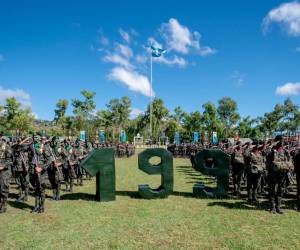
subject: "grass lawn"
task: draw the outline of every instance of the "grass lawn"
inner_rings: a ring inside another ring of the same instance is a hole
[[[83,187],[76,186],[73,194],[63,193],[61,202],[57,202],[46,199],[46,214],[30,214],[34,201],[31,196],[28,203],[21,204],[14,201],[14,194],[9,201],[8,212],[0,217],[0,249],[300,249],[300,214],[293,210],[294,203],[293,196],[285,201],[285,215],[273,215],[265,211],[267,206],[264,201],[259,207],[248,205],[244,200],[230,199],[225,200],[197,199],[192,197],[192,186],[201,179],[211,183],[210,179],[192,170],[188,159],[174,159],[174,194],[167,199],[157,200],[145,200],[136,198],[138,184],[149,184],[156,187],[160,181],[160,176],[149,176],[138,169],[137,156],[127,159],[116,159],[116,168],[117,198],[116,202],[101,203],[95,202],[92,195],[95,191],[95,180],[85,181]],[[13,186],[10,192],[17,193]],[[52,195],[49,189],[48,196]]]

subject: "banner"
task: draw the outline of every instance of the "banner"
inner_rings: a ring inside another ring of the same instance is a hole
[[[217,132],[213,132],[212,135],[212,144],[217,144],[218,142]]]
[[[175,144],[178,144],[176,145],[180,144],[180,133],[179,132],[175,132]]]
[[[198,142],[199,136],[198,132],[194,132],[194,141],[192,142],[197,143]]]
[[[101,142],[105,142],[105,134],[104,130],[100,130],[100,132],[99,137]]]
[[[80,131],[80,141],[85,141],[86,139],[86,135],[85,131]]]
[[[126,142],[127,138],[126,139],[126,134],[125,130],[122,130],[121,133],[121,142],[124,143]]]

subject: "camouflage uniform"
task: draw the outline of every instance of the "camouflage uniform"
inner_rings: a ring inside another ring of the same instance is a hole
[[[46,195],[45,191],[48,181],[47,169],[50,164],[52,164],[53,160],[54,160],[49,153],[49,151],[45,150],[45,146],[46,145],[37,143],[38,144],[32,144],[31,147],[31,151],[30,160],[31,158],[30,170],[29,170],[33,184],[34,188],[35,200],[35,206],[33,210],[31,211],[34,212],[43,213],[45,209],[44,206]]]
[[[281,206],[281,202],[284,190],[284,183],[286,175],[288,171],[290,159],[290,154],[279,145],[271,150],[267,157],[268,178],[269,182],[269,188],[270,208],[270,212],[274,213],[278,213],[282,214]]]
[[[74,179],[76,178],[76,174],[74,169],[77,162],[77,158],[73,151],[73,149],[69,144],[66,148],[67,160],[67,167],[65,170],[65,176],[66,190],[70,191],[68,192],[73,192]],[[69,184],[69,189],[68,187]]]
[[[10,146],[9,145],[2,136],[1,134],[0,136],[0,213],[5,213],[7,209],[6,205],[9,193],[9,184],[11,176],[11,169],[10,169],[12,161],[12,151]]]
[[[248,201],[251,202],[258,202],[257,195],[258,190],[260,183],[261,177],[265,167],[264,159],[260,151],[257,148],[251,152],[250,153],[250,148],[249,150],[246,154],[247,162],[246,170],[247,176],[247,185]]]
[[[300,149],[297,149],[294,153],[294,167],[296,175],[297,187],[297,211],[300,212]]]
[[[60,196],[61,176],[61,168],[60,170],[61,165],[56,165],[58,164],[57,159],[56,153],[54,151],[50,146],[51,145],[47,144],[45,146],[45,150],[47,153],[51,158],[51,163],[50,163],[48,168],[47,169],[48,176],[51,186],[53,193],[53,200],[57,200],[56,201],[60,200]]]
[[[239,148],[233,152],[231,156],[232,174],[233,184],[234,188],[234,192],[236,195],[240,195],[241,193],[241,185],[243,174],[244,176],[245,166],[244,157],[241,149]]]
[[[17,184],[18,184],[19,193],[20,193],[18,198],[17,201],[27,201],[28,199],[29,186],[28,175],[28,159],[25,153],[25,147],[18,146],[14,148],[13,155],[13,167]]]

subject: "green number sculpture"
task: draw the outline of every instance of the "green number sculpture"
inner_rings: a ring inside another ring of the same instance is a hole
[[[115,200],[115,158],[114,156],[116,151],[112,148],[99,148],[92,151],[86,159],[81,163],[81,167],[82,167],[92,176],[96,176],[96,201],[111,201]]]
[[[147,149],[138,155],[138,165],[139,169],[146,173],[150,175],[156,175],[161,174],[161,185],[156,189],[152,189],[147,185],[139,185],[139,195],[143,198],[147,199],[166,198],[173,192],[173,158],[170,152],[164,149],[160,148],[155,148],[151,149]],[[161,161],[158,165],[153,165],[148,161],[153,157],[160,157]]]
[[[195,184],[193,188],[193,192],[195,196],[208,197],[220,198],[228,196],[229,182],[229,173],[230,159],[229,155],[220,150],[214,150],[206,149],[201,151],[196,155],[195,160],[195,169],[203,174],[215,176],[217,179],[217,188],[212,188],[206,187],[203,183]],[[207,166],[207,161],[210,161],[210,167]]]

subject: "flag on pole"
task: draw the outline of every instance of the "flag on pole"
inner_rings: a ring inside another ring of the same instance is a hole
[[[151,46],[152,52],[152,57],[159,57],[163,54],[166,53],[166,50],[159,48],[157,48],[153,46]]]
[[[199,136],[198,132],[194,132],[194,143],[197,143],[199,138]]]
[[[213,132],[212,135],[212,144],[216,145],[218,143],[218,139],[217,132]]]
[[[86,135],[85,131],[80,131],[80,141],[85,141],[86,139]]]

